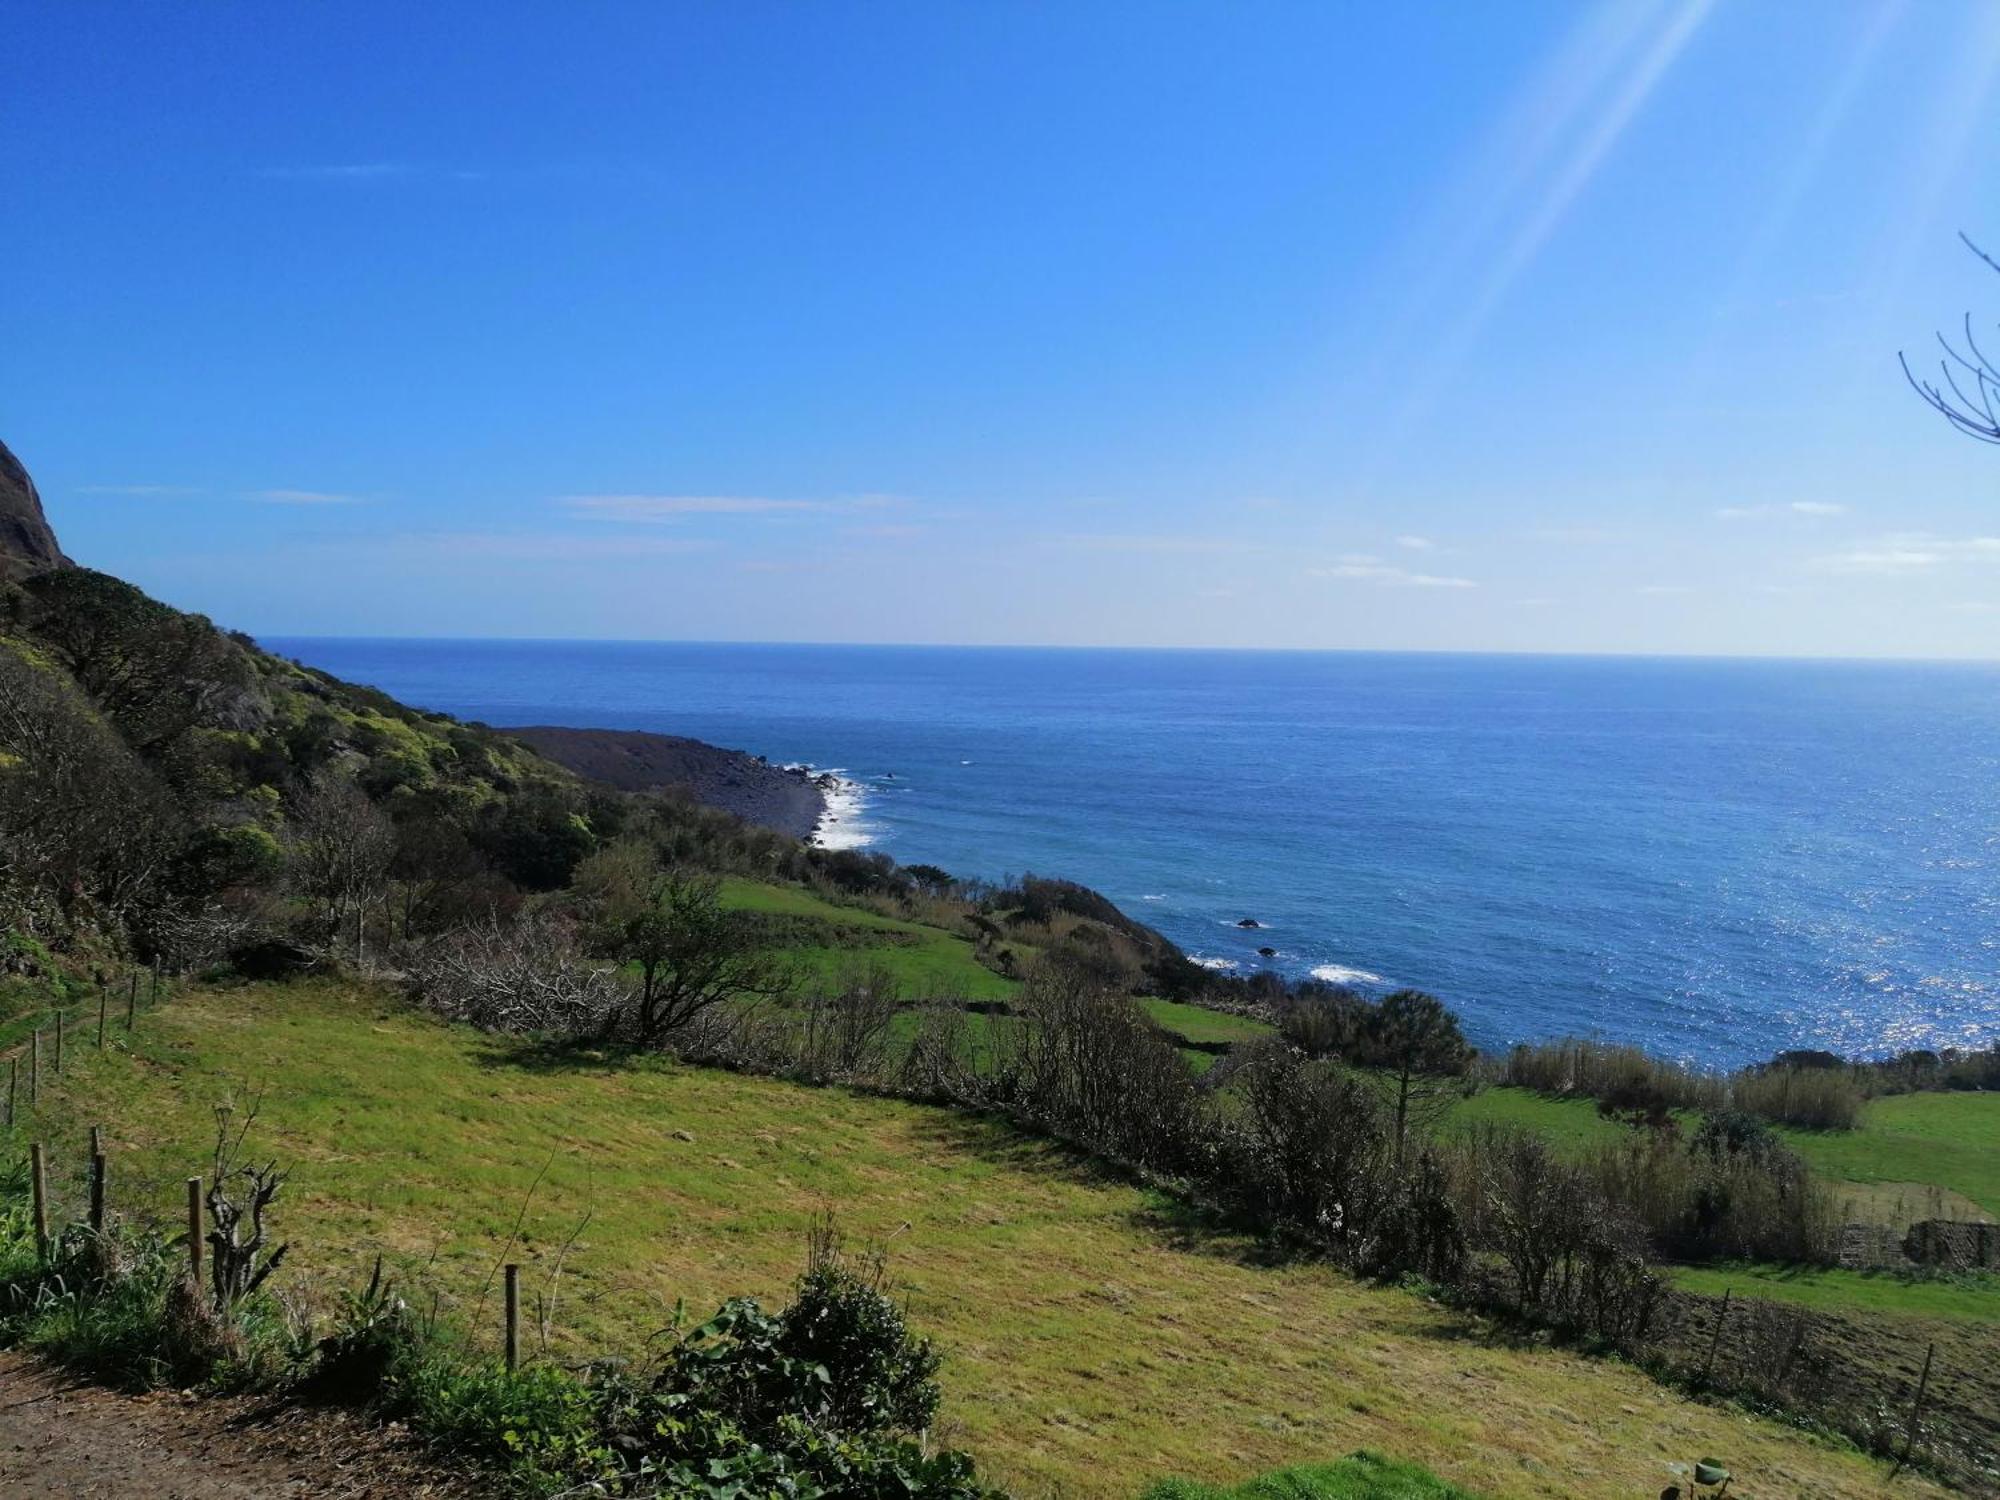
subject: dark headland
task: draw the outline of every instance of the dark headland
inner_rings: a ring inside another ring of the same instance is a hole
[[[718,747],[698,740],[640,731],[533,726],[505,730],[544,756],[581,776],[627,791],[682,790],[695,801],[727,811],[751,823],[802,839],[811,838],[826,812],[826,800],[820,777],[805,769],[779,767],[746,752]]]

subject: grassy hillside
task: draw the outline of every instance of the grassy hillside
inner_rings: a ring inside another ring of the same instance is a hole
[[[1903,1095],[1873,1101],[1857,1130],[1845,1132],[1785,1131],[1787,1141],[1837,1186],[1845,1219],[1902,1227],[1925,1217],[1974,1218],[1991,1214],[2000,1198],[2000,1095],[1956,1093]],[[969,940],[938,928],[832,902],[800,888],[731,879],[724,898],[737,909],[768,913],[799,923],[794,939],[823,930],[826,939],[789,950],[811,973],[832,981],[859,962],[882,966],[898,978],[908,996],[953,995],[976,1001],[1006,1001],[1019,987],[981,961]],[[1908,1317],[1978,1320],[2000,1316],[2000,1280],[1978,1277],[1956,1281],[1769,1266],[1681,1269],[1673,1279],[1690,1290]],[[1497,1087],[1454,1102],[1446,1126],[1493,1124],[1531,1130],[1579,1153],[1615,1143],[1628,1136],[1631,1127],[1601,1114],[1592,1100],[1551,1098],[1523,1088]],[[1141,1005],[1159,1024],[1189,1044],[1191,1059],[1205,1066],[1219,1049],[1273,1034],[1264,1022],[1182,1003],[1148,998]]]
[[[2000,1093],[1910,1093],[1877,1099],[1866,1105],[1861,1128],[1852,1132],[1786,1132],[1790,1143],[1825,1175],[1853,1182],[1934,1185],[1969,1198],[1991,1216],[2000,1217]]]
[[[1020,985],[980,961],[971,942],[933,926],[879,914],[863,907],[835,904],[803,888],[732,878],[723,883],[723,902],[731,908],[785,920],[773,930],[782,936],[787,953],[813,978],[835,983],[857,963],[885,968],[897,979],[908,999],[945,995],[973,1000],[1004,1000],[1016,992]]]
[[[32,1129],[55,1150],[60,1190],[73,1205],[85,1128],[103,1122],[114,1154],[114,1203],[173,1215],[182,1179],[202,1167],[214,1103],[264,1098],[254,1140],[297,1167],[281,1226],[298,1241],[293,1283],[328,1288],[359,1279],[375,1249],[472,1316],[516,1225],[528,1293],[555,1293],[550,1339],[557,1352],[638,1348],[681,1298],[698,1311],[739,1290],[778,1296],[797,1268],[803,1228],[829,1206],[852,1236],[884,1240],[917,1322],[948,1345],[948,1437],[971,1447],[996,1478],[1029,1493],[1128,1494],[1155,1476],[1222,1482],[1366,1448],[1413,1460],[1483,1496],[1624,1496],[1657,1494],[1670,1463],[1714,1450],[1733,1464],[1744,1495],[1864,1496],[1880,1488],[1880,1467],[1776,1424],[1689,1404],[1631,1369],[1491,1336],[1413,1294],[1365,1286],[1321,1267],[1258,1265],[1251,1246],[1196,1233],[1165,1199],[1106,1178],[1056,1148],[963,1114],[660,1063],[552,1067],[500,1040],[427,1022],[383,998],[326,985],[195,991],[144,1017],[130,1051],[76,1052]],[[1906,1476],[1899,1490],[1930,1494],[1927,1483]]]

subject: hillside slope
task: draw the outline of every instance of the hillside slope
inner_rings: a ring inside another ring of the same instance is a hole
[[[971,1447],[994,1478],[1030,1494],[1129,1495],[1151,1476],[1223,1480],[1367,1447],[1416,1460],[1483,1496],[1628,1496],[1658,1494],[1670,1464],[1713,1451],[1729,1458],[1744,1496],[1858,1497],[1879,1492],[1879,1466],[1778,1424],[1686,1402],[1632,1369],[1498,1336],[1407,1292],[1368,1286],[1323,1267],[1261,1265],[1251,1245],[1199,1231],[1168,1203],[996,1123],[949,1111],[671,1064],[551,1066],[544,1054],[414,1016],[386,997],[321,984],[194,992],[142,1018],[133,1053],[87,1054],[45,1097],[35,1132],[53,1145],[68,1203],[87,1125],[107,1126],[119,1208],[171,1216],[220,1100],[263,1101],[255,1141],[297,1168],[281,1227],[297,1243],[297,1279],[330,1288],[360,1280],[376,1250],[485,1327],[494,1313],[482,1290],[502,1257],[525,1262],[524,1289],[555,1300],[547,1322],[555,1354],[637,1350],[681,1298],[698,1310],[735,1291],[778,1295],[796,1270],[805,1226],[830,1208],[851,1236],[884,1242],[916,1321],[949,1347],[946,1439]],[[1899,1493],[1937,1493],[1925,1480],[1905,1475]]]

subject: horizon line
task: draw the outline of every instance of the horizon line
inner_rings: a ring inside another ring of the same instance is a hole
[[[1971,666],[2000,666],[2000,656],[1923,656],[1735,651],[1704,652],[1426,647],[1215,645],[1129,643],[1081,643],[797,640],[779,639],[588,636],[271,633],[246,632],[261,645],[273,641],[309,641],[481,645],[691,646],[930,651],[1014,651],[1168,653],[1182,654],[1407,656],[1533,659]]]

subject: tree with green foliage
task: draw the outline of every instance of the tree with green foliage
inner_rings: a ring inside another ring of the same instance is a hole
[[[608,887],[597,928],[600,945],[611,956],[638,969],[638,983],[628,1006],[613,1018],[613,1030],[639,1048],[654,1048],[707,1012],[732,999],[772,999],[789,991],[795,979],[791,968],[762,946],[752,926],[722,905],[720,880],[676,870],[654,871],[638,882],[625,877]]]
[[[1421,1121],[1437,1112],[1457,1086],[1450,1081],[1463,1073],[1472,1051],[1461,1032],[1457,1018],[1438,998],[1412,988],[1390,993],[1375,1009],[1369,1029],[1369,1059],[1387,1072],[1394,1104],[1394,1126],[1397,1156],[1400,1161],[1412,1116]]]

